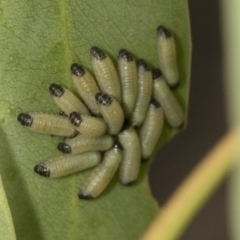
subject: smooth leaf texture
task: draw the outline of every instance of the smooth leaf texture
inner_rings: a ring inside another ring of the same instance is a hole
[[[227,108],[227,114],[229,125],[232,128],[240,125],[240,110],[239,112],[240,96],[239,91],[240,87],[240,83],[239,79],[240,77],[239,58],[240,50],[239,46],[240,40],[240,34],[239,30],[240,24],[240,17],[238,9],[240,8],[240,1],[231,1],[223,0],[221,8],[222,8],[222,14],[224,49],[224,74],[225,92]],[[231,178],[229,189],[228,203],[229,213],[228,215],[229,219],[229,225],[230,235],[232,240],[236,240],[240,239],[240,230],[239,226],[240,216],[240,207],[239,203],[240,199],[240,160],[238,164],[235,168],[233,174]]]
[[[100,198],[92,201],[78,200],[77,193],[92,170],[55,180],[43,178],[33,172],[34,165],[46,159],[60,155],[56,147],[61,138],[40,135],[22,128],[17,121],[17,116],[20,112],[33,111],[40,111],[52,113],[58,113],[58,109],[51,100],[48,90],[49,84],[53,82],[60,83],[74,91],[69,69],[72,62],[78,62],[84,65],[91,71],[89,52],[90,48],[95,45],[107,51],[113,58],[115,62],[119,49],[124,48],[130,51],[138,58],[143,58],[153,67],[158,67],[156,37],[156,29],[158,25],[163,24],[172,30],[176,39],[181,79],[181,85],[174,91],[186,113],[187,107],[189,80],[190,54],[191,50],[187,0],[141,0],[137,1],[117,0],[87,1],[45,0],[41,1],[35,0],[1,0],[0,5],[0,79],[1,83],[0,94],[0,119],[1,123],[0,142],[0,168],[16,231],[17,239],[22,240],[62,239],[67,240],[86,239],[91,240],[122,239],[138,239],[158,211],[158,206],[152,197],[149,189],[147,176],[148,164],[143,164],[140,176],[136,184],[131,187],[123,187],[118,183],[117,176]],[[169,140],[176,132],[165,126],[160,144]]]
[[[2,182],[1,175],[0,177],[0,230],[1,238],[4,239],[12,240],[16,240],[16,237],[12,220],[11,214],[7,200]]]

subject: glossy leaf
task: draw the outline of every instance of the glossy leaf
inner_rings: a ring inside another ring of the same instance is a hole
[[[189,84],[190,52],[191,50],[187,1],[183,0],[142,0],[138,1],[118,0],[89,1],[25,0],[3,0],[0,4],[0,79],[1,83],[0,92],[0,121],[1,125],[0,168],[15,227],[17,238],[21,240],[62,239],[104,239],[138,239],[158,211],[158,207],[149,190],[147,173],[149,164],[143,163],[140,176],[136,184],[131,187],[124,187],[119,184],[116,177],[107,190],[98,199],[91,201],[78,200],[77,194],[91,170],[60,179],[46,179],[36,175],[33,171],[34,165],[46,159],[60,155],[56,148],[60,138],[41,135],[22,128],[17,121],[17,116],[20,112],[33,111],[40,111],[58,114],[58,110],[52,101],[48,90],[49,84],[54,82],[62,84],[75,92],[69,70],[71,63],[77,62],[82,64],[92,71],[90,63],[89,51],[92,46],[97,46],[105,50],[114,59],[115,63],[119,49],[124,48],[132,52],[136,58],[144,58],[153,68],[158,66],[156,38],[156,29],[159,24],[163,24],[172,30],[177,43],[178,61],[181,77],[181,84],[174,90],[186,113],[187,111],[188,92]],[[161,144],[169,140],[176,132],[165,126],[164,133],[161,138]]]

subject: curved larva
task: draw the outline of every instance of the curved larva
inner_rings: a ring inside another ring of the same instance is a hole
[[[132,113],[135,106],[137,96],[137,92],[138,80],[136,63],[133,57],[127,50],[123,49],[122,48],[119,52],[118,61],[118,65],[121,83],[122,89],[122,105],[125,116],[125,118],[128,118]]]
[[[52,178],[56,178],[69,175],[86,169],[94,167],[100,163],[101,159],[101,154],[98,152],[87,152],[82,154],[74,155],[67,155],[56,157],[45,162],[40,163],[34,167],[34,171],[40,175],[46,177]]]
[[[95,99],[95,95],[100,91],[94,79],[88,71],[82,66],[76,63],[71,64],[72,79],[74,84],[80,96],[94,115],[100,115],[100,110],[98,105]]]
[[[22,125],[35,132],[46,134],[59,136],[70,137],[74,136],[77,132],[71,123],[68,118],[62,116],[49,114],[45,113],[37,113],[34,112],[30,113],[20,113],[18,116],[18,120],[21,124]]]
[[[141,157],[141,146],[140,141],[138,135],[136,131],[133,127],[130,127],[122,132],[118,135],[118,139],[121,144],[123,148],[123,160],[120,167],[120,176],[119,174],[120,183],[124,185],[131,185],[137,178],[139,173]]]
[[[100,137],[96,137],[94,138],[83,135],[79,135],[76,137],[71,139],[67,139],[63,142],[58,143],[58,149],[64,153],[68,153],[76,154],[91,151],[105,151],[109,149],[113,146],[114,142],[113,138],[109,135],[105,135]]]
[[[82,114],[81,115],[76,112],[72,112],[71,114],[70,112],[70,119],[71,123],[75,126],[76,130],[82,134],[91,137],[97,137],[101,136],[105,134],[107,130],[107,125],[103,119],[88,115]]]
[[[124,114],[122,108],[116,99],[113,98],[106,94],[102,93],[97,93],[96,96],[95,95],[97,101],[100,106],[100,110],[103,117],[108,126],[108,132],[111,134],[115,134],[119,133],[123,125],[124,121]]]
[[[166,119],[170,126],[177,128],[181,126],[184,122],[184,114],[182,109],[180,105],[175,97],[173,93],[170,89],[165,80],[161,75],[161,72],[157,70],[155,71],[154,69],[153,74],[153,97],[159,102],[162,107],[163,108]]]
[[[115,146],[115,147],[111,149],[104,153],[103,161],[95,168],[94,169],[82,188],[79,193],[79,198],[84,199],[90,199],[98,197],[106,188],[112,179],[118,168],[122,160],[122,150],[117,146]]]
[[[160,68],[162,70],[164,77],[165,77],[168,84],[173,87],[177,85],[179,81],[179,74],[177,64],[176,51],[176,47],[174,39],[171,33],[163,26],[159,26],[157,29],[157,33],[158,37],[157,42],[158,48],[158,52]]]
[[[97,81],[102,92],[106,93],[111,96],[112,96],[118,100],[118,102],[121,102],[121,89],[120,82],[118,77],[117,72],[109,56],[97,47],[92,47],[90,52],[91,54],[91,60],[93,68]]]
[[[65,88],[60,85],[54,83],[50,85],[49,89],[51,93],[53,99],[57,106],[67,115],[74,111],[85,114],[89,114],[89,112],[87,108],[82,102],[80,99],[75,96],[72,92]]]
[[[136,104],[130,120],[133,126],[140,126],[143,122],[150,102],[152,94],[152,74],[146,63],[142,60],[138,60],[138,90]]]
[[[164,115],[163,110],[158,102],[154,100],[152,100],[149,106],[146,117],[142,126],[139,133],[142,151],[142,159],[144,160],[148,160],[148,159],[153,153],[161,134],[163,126],[164,120]]]

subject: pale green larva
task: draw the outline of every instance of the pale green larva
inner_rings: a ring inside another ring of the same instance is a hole
[[[157,34],[158,38],[157,40],[160,69],[161,69],[166,80],[169,86],[173,87],[177,85],[179,81],[179,75],[177,63],[176,52],[176,47],[174,39],[172,35],[168,29],[163,26],[159,26],[157,29]]]
[[[79,198],[84,199],[90,199],[98,197],[107,187],[117,170],[122,160],[122,150],[116,145],[111,149],[104,153],[103,161],[94,169],[82,188],[79,193]]]
[[[108,132],[115,135],[115,134],[119,133],[123,125],[124,121],[124,114],[122,108],[116,99],[113,98],[106,94],[102,93],[97,93],[96,96],[95,95],[97,101],[100,106],[100,110],[102,115],[108,126]]]
[[[76,112],[72,112],[69,117],[71,122],[75,127],[77,131],[84,135],[91,137],[97,137],[101,136],[105,134],[107,130],[107,125],[103,119],[99,117],[96,117],[84,114],[79,114]]]
[[[162,131],[164,120],[164,115],[163,110],[158,102],[154,100],[153,99],[150,103],[147,113],[146,117],[142,126],[141,127],[139,134],[142,150],[142,160],[148,160],[152,155],[159,139]]]
[[[71,123],[68,118],[62,116],[44,113],[30,112],[32,113],[20,113],[18,116],[18,120],[21,124],[22,125],[26,127],[32,131],[45,134],[60,136],[69,137],[73,137],[77,132],[74,127]]]
[[[109,135],[105,135],[100,137],[94,137],[94,138],[79,134],[77,137],[71,139],[67,139],[63,142],[58,143],[58,149],[64,153],[68,153],[76,154],[91,151],[105,151],[109,149],[113,146],[114,142],[113,138]]]
[[[72,79],[74,84],[79,94],[90,110],[94,115],[100,115],[100,110],[98,105],[95,99],[95,95],[99,92],[100,92],[99,88],[96,83],[94,79],[88,71],[82,66],[76,63],[71,64]]]
[[[145,61],[141,59],[136,63],[132,55],[126,49],[120,49],[118,57],[118,73],[109,55],[97,47],[91,47],[90,54],[94,77],[82,66],[74,62],[70,68],[73,82],[80,96],[80,99],[65,87],[54,83],[50,85],[49,89],[53,99],[62,112],[63,117],[44,113],[20,113],[17,120],[24,126],[36,132],[67,137],[58,144],[57,148],[65,154],[40,163],[34,167],[34,171],[42,177],[57,178],[69,175],[85,169],[95,167],[87,180],[83,185],[78,195],[79,199],[95,199],[105,191],[119,168],[119,180],[122,185],[130,185],[137,180],[141,166],[141,162],[150,159],[157,147],[162,131],[165,119],[172,128],[183,127],[185,114],[170,88],[176,86],[179,81],[175,41],[169,30],[160,25],[157,29],[157,41],[159,64],[163,72],[163,77],[159,70],[151,70]]]
[[[92,47],[90,53],[91,51],[91,60],[93,68],[97,81],[102,92],[107,94],[115,98],[119,102],[121,102],[121,88],[120,83],[117,72],[113,63],[109,56],[97,47]]]
[[[184,121],[184,114],[182,109],[180,105],[175,97],[173,93],[167,84],[160,71],[158,70],[154,70],[153,73],[153,96],[160,104],[163,109],[165,116],[167,121],[171,127],[177,128],[183,125]]]
[[[123,148],[123,159],[120,167],[120,171],[119,175],[120,183],[124,185],[131,185],[137,179],[139,172],[140,168],[141,154],[141,146],[139,137],[136,131],[133,127],[129,127],[123,131],[118,135],[118,139],[121,144]]]
[[[136,63],[133,57],[127,50],[123,49],[122,48],[119,52],[118,59],[118,65],[121,83],[122,89],[122,105],[126,120],[128,118],[129,118],[132,113],[135,106],[137,95],[138,83],[138,79]]]
[[[85,114],[89,114],[89,112],[87,108],[80,99],[75,96],[72,92],[65,88],[60,85],[54,83],[50,85],[49,89],[53,98],[53,99],[56,104],[65,114],[69,116],[70,113],[74,111]]]
[[[147,65],[144,60],[139,60],[138,63],[138,91],[137,95],[136,104],[130,120],[133,126],[140,126],[143,122],[151,99],[152,93],[152,75],[151,71]]]
[[[98,152],[87,152],[82,154],[74,155],[65,155],[57,157],[54,158],[44,162],[40,163],[34,167],[34,171],[40,175],[46,177],[52,178],[56,178],[66,176],[86,169],[94,167],[100,163],[101,159],[101,154]]]

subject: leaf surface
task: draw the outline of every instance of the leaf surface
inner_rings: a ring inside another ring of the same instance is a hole
[[[116,61],[119,49],[125,48],[134,54],[136,58],[144,58],[153,68],[158,66],[156,38],[156,29],[161,23],[171,29],[176,39],[181,80],[180,86],[174,90],[177,97],[186,112],[187,108],[189,81],[190,55],[191,49],[187,0],[141,0],[137,1],[119,0],[86,1],[46,0],[41,1],[35,0],[3,0],[0,4],[0,79],[1,83],[0,94],[0,139],[1,143],[0,156],[0,169],[12,215],[16,233],[17,239],[22,240],[62,239],[67,240],[86,239],[90,240],[123,239],[138,239],[152,220],[158,210],[158,206],[151,195],[149,187],[147,174],[149,163],[142,165],[140,176],[136,184],[131,187],[124,187],[119,184],[116,176],[106,191],[98,199],[91,201],[78,200],[77,193],[92,170],[53,180],[40,177],[33,172],[33,167],[38,163],[60,154],[56,148],[60,138],[47,136],[31,132],[21,127],[17,120],[17,116],[20,112],[33,111],[40,111],[58,114],[58,110],[51,99],[48,89],[50,83],[60,83],[75,92],[69,70],[71,63],[76,62],[82,64],[92,71],[90,63],[89,51],[92,46],[97,46],[103,49]],[[159,144],[166,143],[177,131],[172,130],[166,125]]]
[[[1,238],[4,239],[12,240],[16,240],[16,237],[12,220],[11,214],[7,200],[2,182],[1,175],[0,177],[0,228]]]

